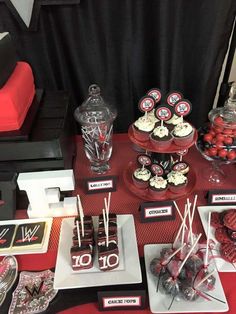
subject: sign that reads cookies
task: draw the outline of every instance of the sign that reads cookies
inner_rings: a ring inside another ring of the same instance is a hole
[[[149,222],[156,222],[161,221],[174,220],[175,218],[175,209],[172,201],[158,201],[154,202],[146,202],[142,203],[140,207],[141,213],[141,221],[142,223]]]

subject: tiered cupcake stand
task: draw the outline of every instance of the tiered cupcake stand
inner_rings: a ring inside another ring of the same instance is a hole
[[[169,190],[167,190],[166,194],[162,196],[157,195],[156,197],[150,196],[148,189],[142,189],[138,188],[134,185],[132,180],[132,176],[135,170],[138,166],[136,161],[130,161],[126,169],[124,170],[123,175],[124,182],[127,188],[130,192],[134,194],[138,197],[145,200],[151,201],[178,199],[191,193],[195,186],[196,182],[196,174],[194,170],[190,164],[190,170],[187,177],[188,179],[188,183],[183,193],[174,193]],[[154,148],[150,141],[141,142],[134,137],[133,129],[131,124],[128,130],[128,135],[130,140],[136,145],[144,150],[148,152],[152,152],[168,154],[175,153],[188,149],[196,143],[197,139],[197,132],[194,128],[194,136],[192,142],[185,146],[177,146],[176,144],[172,143],[168,149]]]

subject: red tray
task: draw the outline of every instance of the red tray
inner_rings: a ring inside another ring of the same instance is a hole
[[[197,130],[194,127],[194,136],[192,141],[189,145],[183,146],[177,146],[176,144],[172,143],[170,147],[166,149],[167,148],[161,148],[157,149],[153,147],[153,146],[149,140],[144,142],[138,140],[134,137],[133,132],[132,125],[130,125],[128,131],[128,135],[130,139],[132,142],[145,150],[161,153],[173,153],[187,149],[194,145],[196,143],[198,136]]]
[[[132,179],[132,175],[136,168],[137,168],[137,164],[134,162],[129,162],[128,167],[124,170],[123,175],[124,182],[127,188],[130,192],[134,194],[138,197],[144,200],[153,201],[170,200],[174,200],[179,199],[188,195],[192,192],[196,184],[196,174],[194,170],[192,169],[191,168],[188,174],[188,183],[184,191],[185,192],[179,193],[181,194],[174,193],[168,190],[164,196],[160,196],[154,197],[153,196],[149,194],[148,189],[140,189],[136,187],[133,183]]]

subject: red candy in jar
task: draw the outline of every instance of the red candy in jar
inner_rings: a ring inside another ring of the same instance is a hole
[[[236,161],[236,83],[232,83],[230,90],[229,97],[224,106],[219,108],[212,109],[209,113],[209,119],[211,123],[205,132],[202,137],[202,145],[204,153],[214,159],[217,159],[225,161]]]

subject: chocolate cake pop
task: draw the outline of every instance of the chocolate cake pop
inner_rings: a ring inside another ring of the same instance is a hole
[[[150,270],[152,274],[156,277],[158,277],[160,275],[164,274],[166,271],[166,265],[163,264],[163,260],[159,258],[155,258],[151,261],[150,266]]]
[[[187,300],[188,301],[194,301],[198,299],[199,298],[199,294],[197,292],[190,283],[186,283],[181,286],[181,291],[183,299]]]
[[[203,264],[203,262],[201,258],[196,254],[195,254],[191,256],[190,256],[188,260],[187,260],[185,265],[186,269],[192,271],[194,275],[195,274],[200,270]]]

